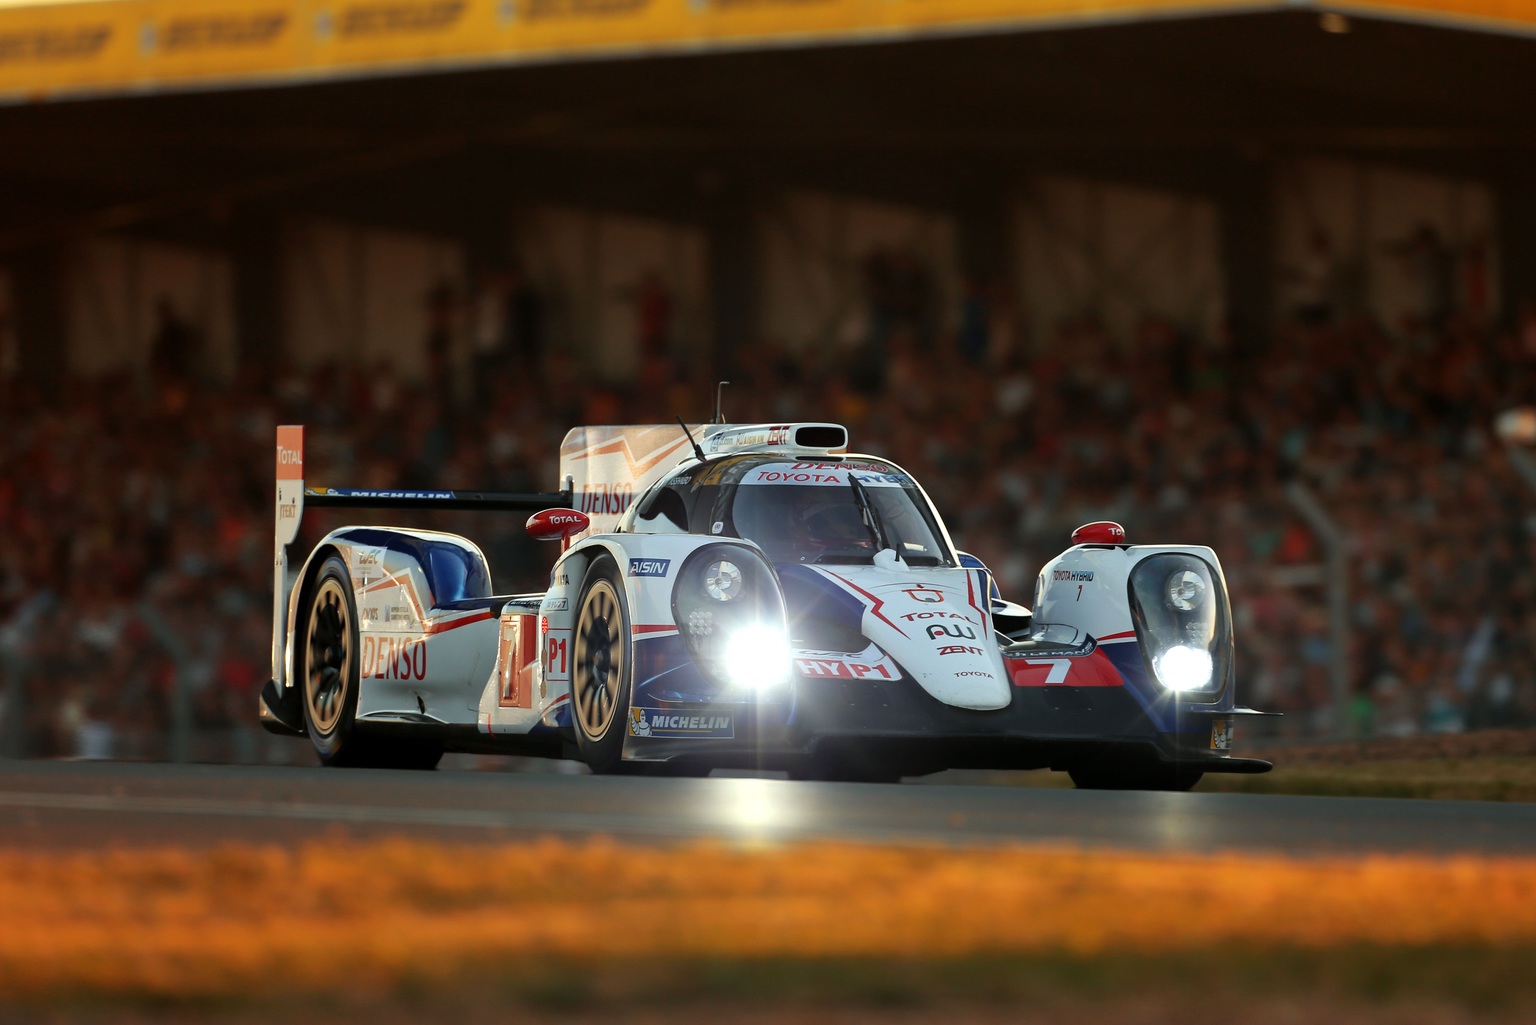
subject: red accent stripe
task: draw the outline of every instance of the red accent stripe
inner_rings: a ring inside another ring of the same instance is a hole
[[[968,602],[973,609],[979,613],[980,623],[984,628],[987,621],[987,614],[976,604],[976,589],[973,583],[974,579],[980,575],[981,570],[968,570],[966,574],[968,595]]]
[[[1135,636],[1135,631],[1134,630],[1125,631],[1097,638],[1098,642],[1127,638],[1131,638]]]
[[[883,601],[850,581],[830,571],[822,570],[828,575],[840,581],[869,600],[872,604],[870,610],[873,615],[885,622],[904,637],[910,636],[898,626],[886,617],[880,610],[885,605]]]
[[[669,631],[678,631],[677,626],[670,624],[663,624],[641,625],[636,625],[632,626],[632,634],[642,634],[655,633]]]
[[[445,632],[476,623],[483,622],[494,618],[489,609],[479,613],[459,619],[446,622],[441,622],[429,624],[424,631],[427,635],[433,635]]]

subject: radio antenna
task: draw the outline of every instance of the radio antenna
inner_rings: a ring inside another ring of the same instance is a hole
[[[680,416],[678,416],[677,421],[687,437],[693,448],[693,450],[700,462],[707,461],[705,454]]]
[[[717,391],[715,413],[714,418],[712,422],[716,424],[724,424],[726,423],[723,413],[723,388],[732,382],[723,380],[717,383]]]

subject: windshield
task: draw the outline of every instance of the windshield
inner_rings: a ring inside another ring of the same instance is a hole
[[[746,468],[729,494],[723,532],[756,541],[774,562],[867,562],[882,548],[894,548],[909,565],[948,565],[948,553],[919,488],[900,468],[878,461],[834,462],[761,462]]]

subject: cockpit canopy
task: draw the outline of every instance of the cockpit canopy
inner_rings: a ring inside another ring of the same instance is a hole
[[[657,485],[634,505],[618,529],[638,533],[684,533],[750,539],[758,544],[777,563],[869,563],[880,550],[893,549],[910,565],[955,566],[955,557],[924,493],[902,469],[886,461],[857,457],[823,462],[795,461],[773,454],[748,454],[726,457],[686,468]]]

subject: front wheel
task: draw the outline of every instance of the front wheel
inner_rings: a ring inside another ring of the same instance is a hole
[[[621,772],[623,746],[629,718],[629,692],[632,668],[630,626],[623,585],[613,560],[603,555],[593,562],[583,582],[574,638],[572,690],[571,697],[577,744],[581,757],[594,773],[604,774]]]

